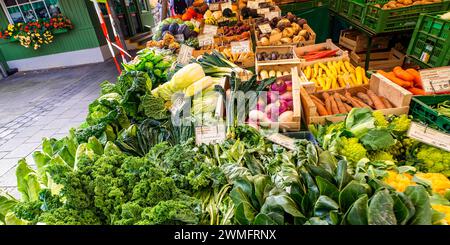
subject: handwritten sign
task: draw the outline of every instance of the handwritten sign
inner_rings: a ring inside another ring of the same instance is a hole
[[[223,124],[218,124],[220,125],[212,126],[200,126],[195,128],[195,135],[196,143],[197,145],[204,144],[215,144],[224,142],[226,138],[226,134],[225,125]]]
[[[250,44],[249,40],[247,40],[243,41],[231,42],[231,53],[235,54],[246,53],[250,52]]]
[[[192,57],[192,55],[194,48],[191,47],[184,44],[181,46],[179,54],[177,58],[177,62],[181,64],[187,64],[190,60]]]
[[[258,9],[259,7],[259,3],[255,1],[248,1],[247,3],[247,7],[251,9]]]
[[[407,134],[409,138],[413,138],[424,143],[441,148],[447,151],[450,151],[450,135],[431,128],[428,128],[425,126],[415,122],[412,122],[409,130]]]
[[[257,9],[257,14],[261,15],[265,15],[265,14],[270,12],[270,9],[268,8],[260,8],[262,9]]]
[[[214,3],[210,3],[209,6],[209,10],[214,11],[220,10],[220,4]]]
[[[271,33],[272,32],[272,28],[271,28],[270,24],[261,24],[263,25],[259,25],[258,27],[261,31],[262,33],[267,34]]]
[[[218,26],[212,25],[205,25],[203,31],[204,34],[208,34],[215,35],[217,34]]]
[[[211,45],[215,44],[214,43],[214,39],[212,35],[200,35],[198,36],[199,46],[201,47]]]
[[[443,67],[428,69],[424,69],[419,71],[420,73],[422,82],[426,93],[441,93],[450,92],[450,66],[446,66],[448,67]]]
[[[230,2],[226,2],[221,4],[221,9],[222,11],[227,8],[230,9],[232,9],[232,3]]]
[[[295,139],[289,137],[278,133],[276,133],[268,136],[267,135],[267,139],[286,148],[290,150],[295,150],[296,148],[295,143]]]
[[[265,13],[265,18],[270,19],[268,20],[272,20],[272,19],[277,17],[278,19],[280,16],[280,12],[276,11],[271,12]]]
[[[182,34],[176,34],[175,37],[176,41],[179,42],[184,42],[184,35]]]

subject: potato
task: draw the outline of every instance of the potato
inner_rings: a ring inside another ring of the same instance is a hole
[[[270,44],[270,42],[268,38],[264,37],[262,39],[261,37],[261,41],[260,39],[262,45],[265,46],[271,45]]]
[[[292,39],[287,37],[283,38],[281,38],[280,42],[284,44],[288,44],[292,43]]]
[[[291,27],[287,27],[289,28],[285,28],[282,32],[282,38],[287,38],[285,37],[289,38],[293,36],[294,34],[294,29]]]
[[[300,36],[306,37],[308,33],[308,31],[306,30],[301,30],[299,33]]]
[[[403,3],[405,5],[411,5],[413,3],[412,0],[404,0]]]

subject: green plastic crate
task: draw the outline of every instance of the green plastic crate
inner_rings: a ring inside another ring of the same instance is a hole
[[[437,67],[450,65],[450,21],[441,19],[436,15],[421,14],[418,21],[408,48],[407,54],[423,67]],[[422,58],[422,54],[428,53],[429,57],[428,61]],[[430,52],[426,50],[427,46],[432,48]]]
[[[342,0],[329,0],[328,4],[328,8],[335,11],[336,12],[338,12],[340,7],[341,1]]]
[[[290,12],[294,13],[295,12],[304,10],[311,9],[317,6],[317,1],[315,0],[313,1],[306,1],[283,4],[279,6],[282,11]]]
[[[376,4],[383,5],[389,1],[387,0],[377,0],[372,2],[366,6],[363,20],[363,24],[376,33],[382,33],[415,29],[420,13],[436,13],[448,10],[450,1],[447,0],[439,3],[418,5],[394,9],[388,9],[384,10],[376,6]]]
[[[360,0],[341,0],[341,1],[338,12],[342,15],[354,21],[362,23],[362,20],[364,16],[366,4],[364,1]]]
[[[443,115],[439,115],[437,111],[431,108],[431,106],[445,101],[450,99],[450,95],[432,95],[428,96],[413,96],[410,106],[410,114],[416,119],[433,127],[435,127],[447,133],[450,133],[450,118]]]

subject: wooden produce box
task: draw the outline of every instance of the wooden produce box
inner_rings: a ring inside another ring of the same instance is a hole
[[[390,71],[396,66],[402,66],[406,55],[395,49],[393,47],[390,51],[376,52],[371,52],[369,66],[369,70],[381,70]],[[358,54],[352,51],[350,55],[351,61],[353,65],[358,66],[365,67],[366,54],[364,53]]]
[[[277,79],[283,79],[284,81],[291,80],[292,82],[293,109],[293,121],[289,122],[273,122],[269,123],[265,122],[260,122],[257,124],[264,128],[269,128],[273,129],[277,128],[281,131],[288,131],[295,132],[300,130],[301,126],[302,102],[300,96],[300,85],[299,81],[298,76],[293,70],[290,75],[280,77]]]
[[[367,46],[368,40],[366,36],[360,32],[356,30],[342,30],[340,34],[339,43],[342,46],[348,49],[357,53],[367,51]],[[390,37],[373,37],[372,40],[371,50],[380,50],[387,49],[389,46]]]
[[[253,40],[249,39],[249,49],[252,54],[253,55],[249,55],[244,59],[234,63],[243,68],[255,67],[255,53],[253,50],[253,46],[252,41]],[[231,49],[231,45],[229,42],[228,44],[224,44],[219,47],[218,49],[221,53],[222,52],[226,49]],[[244,39],[243,41],[245,41]],[[227,56],[226,54],[225,56]],[[228,56],[227,58],[229,58]],[[231,50],[230,51],[231,53]]]
[[[204,54],[205,53],[211,53],[213,49],[214,50],[218,50],[221,42],[221,39],[218,37],[214,37],[214,43],[213,45],[209,45],[208,47],[200,49],[201,50],[195,50],[194,48],[192,55],[193,58],[197,58],[199,56]]]
[[[275,71],[279,71],[283,73],[285,72],[289,72],[289,74],[292,74],[293,71],[296,74],[298,74],[298,70],[297,65],[299,65],[294,63],[292,64],[266,64],[255,66],[255,71],[258,76],[257,79],[261,81],[260,72],[263,70],[269,71],[273,70]]]
[[[348,52],[341,49],[333,43],[331,39],[327,39],[326,42],[318,44],[311,45],[303,47],[298,47],[294,48],[295,53],[298,58],[299,58],[300,62],[300,68],[306,67],[307,66],[312,65],[318,62],[323,62],[334,61],[345,60],[345,59],[349,60],[349,57]],[[300,57],[305,54],[305,53],[317,50],[318,49],[328,49],[333,50],[338,49],[338,50],[335,57],[324,58],[311,61],[306,61]]]
[[[256,66],[265,65],[289,64],[295,64],[300,63],[299,59],[296,57],[293,46],[286,45],[284,46],[262,46],[256,47],[255,62]],[[274,50],[280,54],[284,54],[289,53],[292,55],[292,58],[288,59],[271,60],[265,61],[259,61],[257,58],[258,54],[260,54],[264,52],[268,53],[272,53]]]
[[[392,114],[396,115],[407,114],[409,110],[409,106],[412,98],[412,94],[386,78],[378,74],[375,74],[371,77],[369,85],[365,85],[344,89],[332,90],[326,91],[330,94],[335,92],[343,94],[348,90],[352,95],[358,92],[365,92],[369,89],[375,92],[378,96],[382,96],[389,100],[389,101],[395,108],[384,109],[380,110],[384,115],[388,115]],[[320,116],[317,111],[317,108],[307,92],[304,88],[300,88],[301,97],[305,121],[306,125],[313,124],[323,124],[327,121],[330,121],[334,123],[345,120],[346,115],[336,115]],[[322,93],[312,93],[320,99],[322,99]]]
[[[307,24],[303,25],[305,26],[304,30],[307,30],[310,36],[308,40],[297,42],[287,43],[283,43],[280,41],[282,37],[281,33],[277,35],[270,35],[269,44],[270,45],[264,45],[258,37],[259,37],[260,29],[255,23],[254,27],[254,31],[256,43],[257,46],[283,46],[288,45],[301,47],[315,44],[316,36],[316,34],[311,27]]]

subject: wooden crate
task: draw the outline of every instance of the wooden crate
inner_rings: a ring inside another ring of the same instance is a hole
[[[262,127],[267,128],[277,128],[281,131],[299,131],[301,127],[302,103],[300,96],[300,84],[299,79],[294,67],[290,75],[280,77],[277,79],[283,79],[284,81],[291,80],[292,82],[293,109],[293,122],[285,122],[281,123],[279,122],[263,123],[259,123]]]
[[[275,64],[273,65],[282,64],[291,64],[298,63],[300,62],[298,58],[296,57],[293,46],[286,45],[284,46],[264,46],[256,47],[255,62],[255,66],[267,64],[265,65],[270,65]],[[274,51],[276,51],[283,54],[288,53],[292,54],[293,58],[289,59],[274,60],[266,61],[258,61],[256,58],[257,54],[259,54],[263,52],[270,53]]]
[[[250,56],[243,60],[239,62],[234,62],[234,63],[243,68],[255,67],[255,53],[253,50],[253,46],[252,41],[250,38],[249,41],[250,49],[253,55]],[[232,46],[229,44],[224,45],[219,47],[218,49],[221,53],[225,48],[229,48]]]
[[[257,47],[258,46],[284,46],[288,45],[301,47],[315,44],[316,36],[316,35],[312,28],[307,24],[303,25],[306,27],[304,29],[308,31],[310,33],[310,37],[309,40],[297,42],[296,43],[284,44],[279,41],[281,38],[281,34],[278,36],[272,36],[271,40],[269,45],[263,45],[259,38],[258,39],[260,31],[257,25],[255,23],[254,28],[254,33]]]
[[[393,114],[396,115],[407,114],[409,110],[409,105],[412,98],[412,93],[403,89],[398,85],[392,82],[386,78],[378,74],[375,74],[371,77],[369,85],[364,85],[356,87],[345,89],[329,90],[328,93],[332,93],[336,92],[343,94],[347,91],[353,94],[359,92],[365,92],[370,89],[380,96],[382,96],[389,100],[395,108],[384,109],[380,110],[384,115],[389,115]],[[304,88],[300,88],[301,97],[305,122],[307,125],[312,124],[323,124],[328,121],[335,123],[345,120],[346,115],[337,115],[319,116],[316,107],[308,93]],[[314,93],[314,95],[322,99],[321,93]]]
[[[256,65],[255,67],[255,71],[258,76],[258,80],[260,80],[260,78],[259,74],[261,70],[266,70],[268,71],[273,70],[277,71],[286,72],[286,71],[290,73],[295,72],[297,75],[298,73],[297,63],[293,63],[291,64],[264,64]]]
[[[406,55],[395,49],[393,47],[390,51],[386,52],[372,52],[370,55],[369,70],[383,70],[390,71],[396,66],[402,66]],[[359,54],[355,53],[356,52],[351,52],[350,57],[353,65],[358,66],[365,67],[366,53]]]
[[[318,44],[311,45],[303,47],[298,47],[294,48],[295,53],[298,58],[299,58],[300,62],[300,68],[306,67],[307,66],[312,65],[318,62],[323,62],[345,60],[349,60],[349,57],[348,52],[341,49],[333,43],[331,39],[327,39],[326,42]],[[319,49],[324,49],[322,48],[330,49],[335,50],[333,49],[338,49],[337,56],[328,58],[319,59],[312,61],[306,61],[300,58],[307,52],[310,52]]]
[[[367,51],[367,44],[368,40],[366,36],[360,32],[356,30],[342,30],[340,34],[339,43],[342,46],[348,49],[357,53]],[[390,37],[373,37],[372,40],[371,50],[378,50],[387,49],[389,46]]]

